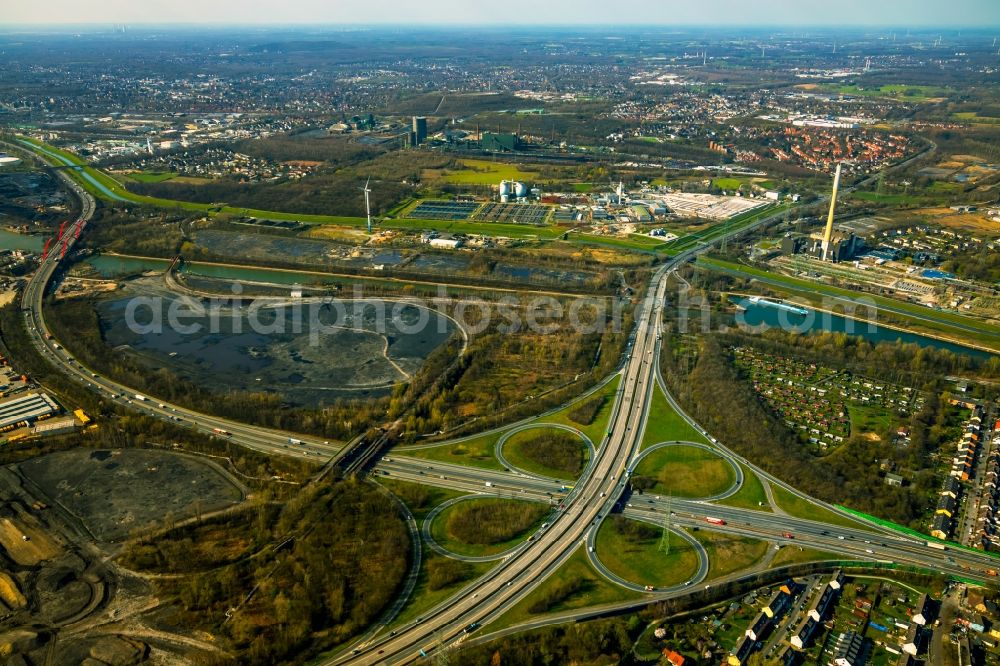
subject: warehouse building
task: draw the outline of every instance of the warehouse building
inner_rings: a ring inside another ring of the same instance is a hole
[[[0,403],[0,429],[8,428],[22,422],[33,422],[59,412],[59,407],[53,399],[44,393],[29,393],[4,401]]]

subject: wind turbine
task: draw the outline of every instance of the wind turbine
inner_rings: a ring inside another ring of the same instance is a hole
[[[372,222],[370,208],[370,203],[369,196],[371,192],[369,187],[370,179],[370,175],[363,189],[365,201],[366,208],[367,222],[367,230],[370,235],[372,232]]]

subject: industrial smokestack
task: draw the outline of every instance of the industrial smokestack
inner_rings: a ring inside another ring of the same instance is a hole
[[[822,243],[822,260],[827,261],[831,241],[835,210],[842,164],[839,162],[836,169],[827,223]]]

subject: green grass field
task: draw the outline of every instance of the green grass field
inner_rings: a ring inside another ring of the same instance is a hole
[[[657,587],[671,586],[681,583],[696,573],[698,569],[698,557],[694,547],[685,540],[675,535],[671,537],[669,554],[659,551],[660,537],[645,539],[635,539],[619,534],[610,521],[605,521],[599,530],[596,542],[596,552],[602,562],[608,569],[629,582]]]
[[[1000,124],[1000,118],[988,116],[979,116],[977,112],[958,112],[953,114],[953,117],[959,120],[970,122],[973,124],[991,125]]]
[[[454,443],[448,443],[426,449],[402,450],[398,453],[404,456],[432,461],[438,461],[501,471],[503,467],[495,457],[495,445],[502,433],[498,432],[480,436],[465,441]]]
[[[654,389],[653,396],[645,429],[643,436],[641,448],[645,448],[653,444],[669,441],[691,441],[709,444],[708,440],[678,414],[667,401],[658,385]]]
[[[949,89],[936,86],[924,85],[896,84],[890,84],[869,88],[856,85],[845,85],[833,83],[819,84],[817,87],[827,92],[863,97],[884,97],[919,102],[924,102],[949,95]]]
[[[743,471],[744,481],[739,490],[731,496],[717,502],[722,505],[763,511],[771,511],[763,486],[757,475],[743,464],[739,463]]]
[[[536,616],[636,599],[642,597],[639,593],[628,590],[610,582],[593,569],[588,560],[584,546],[580,546],[567,561],[535,590],[488,627],[493,631],[525,622]],[[530,610],[533,605],[542,603],[546,600],[554,601],[544,610],[536,613]],[[563,589],[570,583],[576,584],[576,589],[569,594],[559,594],[558,590]]]
[[[506,441],[503,448],[503,456],[516,468],[531,473],[549,477],[572,480],[578,478],[589,460],[589,452],[585,444],[576,434],[553,428],[534,428],[514,434]],[[544,448],[546,441],[546,435],[554,436],[575,443],[580,453],[581,464],[572,468],[559,468],[546,464],[547,457]]]
[[[584,233],[572,233],[567,238],[574,243],[586,245],[603,246],[611,248],[645,252],[655,252],[663,249],[664,244],[660,239],[635,233],[630,234],[626,237],[597,235]]]
[[[717,454],[694,447],[672,446],[655,451],[644,458],[635,468],[634,477],[645,477],[657,480],[656,484],[644,492],[688,498],[700,498],[712,496],[723,492],[732,486],[735,480],[735,472],[728,462]]]
[[[465,159],[459,161],[468,170],[454,171],[448,172],[443,178],[448,182],[458,184],[493,185],[499,185],[501,180],[509,180],[530,181],[538,177],[538,172],[523,171],[515,164],[482,160]]]
[[[847,407],[850,418],[852,433],[877,433],[887,430],[898,419],[894,418],[890,411],[882,407],[874,405],[863,405],[848,403]]]
[[[922,205],[927,203],[932,200],[926,196],[910,194],[880,194],[876,192],[866,191],[857,191],[851,193],[851,197],[859,200],[890,205]]]
[[[157,183],[166,181],[175,178],[177,174],[170,172],[132,172],[127,174],[128,178],[137,182],[152,183]]]
[[[736,190],[744,183],[740,179],[723,177],[721,178],[716,178],[712,180],[712,184],[716,187],[725,190]]]
[[[702,545],[708,554],[710,566],[707,580],[712,580],[747,569],[763,559],[770,546],[769,542],[742,536],[720,533],[701,528],[693,535]]]

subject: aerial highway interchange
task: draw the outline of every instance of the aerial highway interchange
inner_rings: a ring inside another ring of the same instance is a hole
[[[638,309],[635,328],[620,372],[621,380],[605,438],[596,447],[589,465],[566,493],[567,482],[512,471],[500,472],[407,458],[404,450],[386,457],[375,467],[375,474],[477,494],[506,496],[551,503],[557,507],[550,521],[527,541],[499,557],[497,567],[418,619],[390,633],[371,635],[325,663],[410,663],[436,646],[462,639],[470,628],[484,628],[532,591],[584,544],[597,570],[605,571],[592,545],[602,520],[615,510],[638,520],[662,524],[664,513],[672,509],[671,524],[706,527],[705,518],[716,517],[722,522],[707,527],[714,530],[769,540],[786,547],[805,546],[839,554],[846,559],[911,565],[971,579],[987,580],[995,559],[988,554],[954,548],[945,553],[923,541],[872,525],[849,528],[780,514],[729,507],[704,501],[633,494],[625,499],[630,470],[635,466],[653,393],[658,385],[682,415],[662,381],[658,365],[661,309],[666,305],[667,280],[672,271],[709,247],[706,242],[671,258],[657,270]],[[43,315],[43,299],[64,253],[58,246],[49,253],[23,293],[22,305],[37,347],[71,377],[104,396],[148,414],[233,441],[238,444],[273,455],[316,457],[317,463],[331,459],[342,447],[301,435],[255,427],[193,411],[148,397],[85,368],[48,332]],[[62,170],[58,173],[82,201],[82,214],[62,239],[69,251],[78,231],[93,215],[96,201]],[[697,574],[679,586],[647,592],[649,600],[682,595],[693,586],[703,586],[708,567],[703,550]],[[782,483],[716,443],[737,471],[741,462],[772,483]],[[726,495],[739,490],[742,473]],[[644,588],[620,579],[620,584]]]

